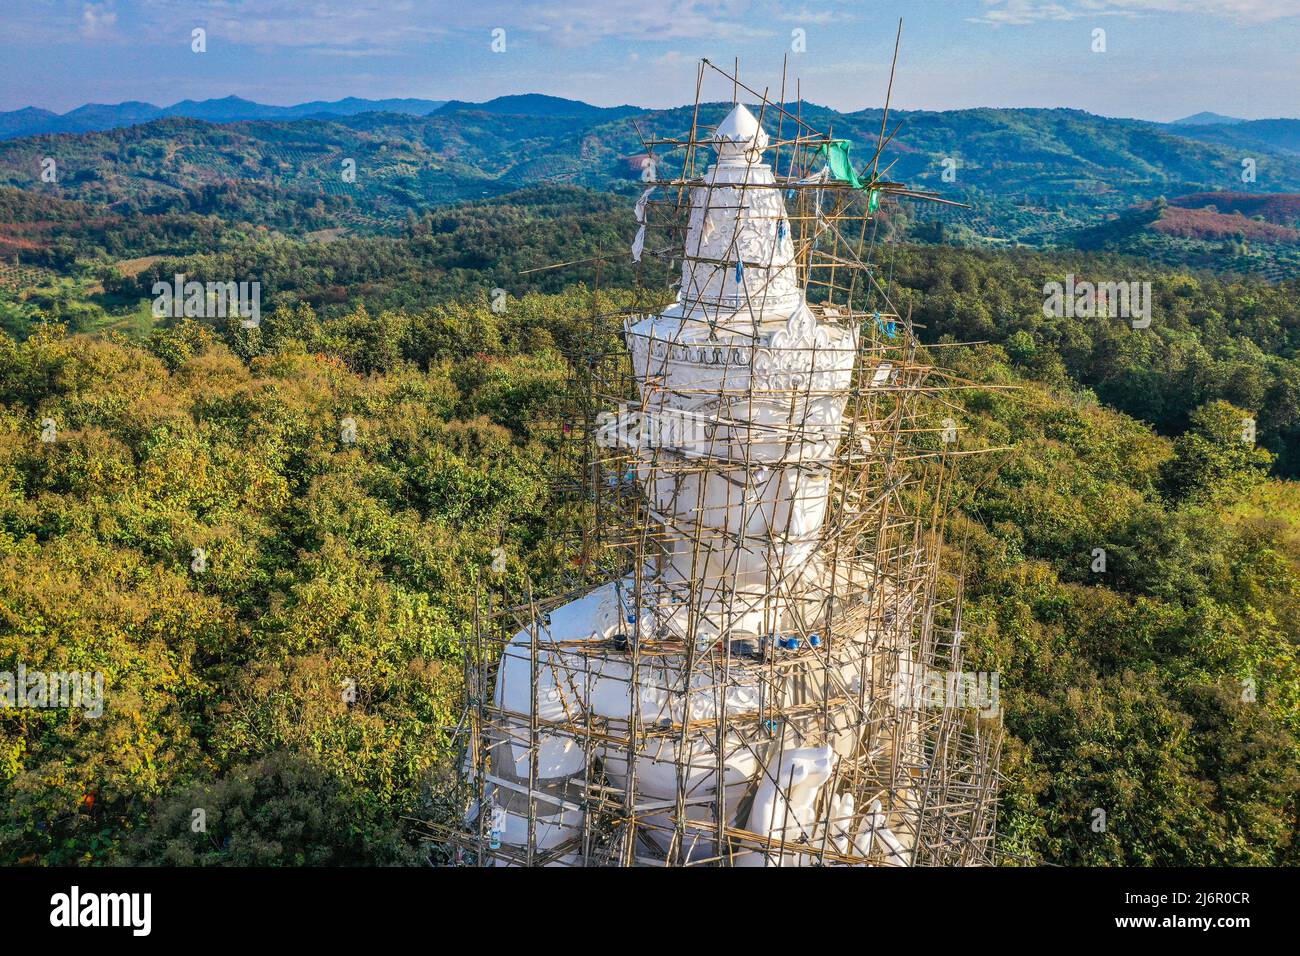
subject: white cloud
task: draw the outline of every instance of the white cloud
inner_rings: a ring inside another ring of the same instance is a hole
[[[411,49],[452,38],[455,42],[488,44],[491,29],[505,28],[508,36],[568,47],[588,45],[604,41],[641,42],[700,40],[739,42],[785,35],[777,17],[787,9],[780,0],[532,0],[528,3],[507,0],[256,0],[5,0],[5,33],[28,42],[56,43],[73,36],[114,37],[125,42],[188,43],[191,28],[201,26],[228,45],[313,50],[336,47],[342,56],[374,50]],[[809,24],[844,18],[843,0],[833,0],[838,12],[807,13]]]
[[[89,3],[83,7],[81,19],[81,35],[90,38],[97,38],[109,35],[117,21],[117,15],[107,3]]]
[[[660,67],[678,68],[685,64],[693,61],[693,58],[679,51],[674,50],[670,50],[656,57],[653,61],[654,65]]]
[[[826,25],[838,22],[846,22],[858,19],[857,15],[847,10],[824,9],[813,11],[805,6],[797,11],[789,11],[781,10],[775,14],[776,18],[782,21],[800,25]]]
[[[192,21],[231,43],[268,47],[312,47],[339,46],[352,49],[406,45],[428,38],[452,36],[475,43],[480,35],[486,45],[490,31],[500,26],[510,35],[530,35],[569,47],[611,39],[627,41],[669,41],[683,39],[749,39],[776,35],[767,16],[759,15],[759,7],[770,0],[572,0],[537,0],[523,5],[515,0],[476,0],[472,3],[377,0],[219,0],[138,0],[141,16],[152,23],[175,28]]]
[[[1300,16],[1300,0],[1063,0],[982,0],[986,8],[981,16],[969,18],[976,22],[1013,25],[1052,20],[1071,20],[1102,15],[1133,16],[1158,13],[1208,15],[1244,22],[1258,23]]]
[[[645,41],[669,41],[687,39],[713,39],[740,40],[776,36],[770,17],[759,13],[759,5],[751,0],[720,0],[713,2],[698,0],[662,0],[652,3],[641,0],[543,0],[526,6],[491,2],[487,6],[498,8],[497,18],[502,25],[513,23],[522,31],[539,33],[564,43],[583,43],[606,39]]]
[[[377,0],[353,0],[347,3],[332,3],[325,0],[279,0],[273,3],[251,0],[139,0],[139,14],[147,24],[169,34],[187,35],[193,26],[204,26],[210,39],[217,38],[228,44],[267,48],[335,48],[343,55],[385,51],[445,34],[447,18],[423,4]]]

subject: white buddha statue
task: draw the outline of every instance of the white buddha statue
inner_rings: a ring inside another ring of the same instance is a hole
[[[738,104],[710,138],[717,157],[691,192],[678,300],[665,311],[627,323],[625,335],[640,398],[640,436],[627,440],[632,473],[663,548],[645,567],[550,612],[548,622],[521,631],[507,647],[497,675],[494,703],[512,716],[490,754],[492,831],[503,848],[521,851],[529,844],[529,782],[534,783],[534,849],[542,854],[568,844],[557,863],[581,864],[584,786],[595,770],[615,789],[629,786],[629,748],[615,741],[636,725],[634,801],[645,838],[637,855],[672,852],[681,861],[726,855],[733,865],[797,865],[813,861],[800,845],[864,854],[878,834],[894,862],[907,863],[907,849],[889,829],[879,805],[854,809],[852,795],[829,792],[840,762],[879,742],[865,741],[854,708],[872,674],[868,624],[828,629],[833,600],[866,587],[867,570],[834,555],[827,526],[834,462],[858,353],[858,327],[818,321],[804,299],[784,197],[764,156],[769,137],[749,110]],[[719,825],[759,835],[787,848],[783,854],[714,838]],[[590,740],[556,724],[603,729]],[[533,769],[531,719],[534,710],[539,723]]]

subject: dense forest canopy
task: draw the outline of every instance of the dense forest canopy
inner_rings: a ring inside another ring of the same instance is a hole
[[[325,320],[304,304],[276,311],[260,329],[210,328],[182,319],[140,339],[76,336],[46,325],[20,343],[0,338],[0,478],[0,657],[50,669],[107,667],[111,705],[98,721],[67,711],[14,711],[3,716],[5,814],[0,847],[6,861],[395,862],[419,857],[418,831],[407,819],[440,813],[438,781],[456,772],[447,744],[474,595],[495,547],[507,548],[509,572],[492,586],[502,598],[555,588],[572,573],[578,512],[555,492],[554,406],[571,386],[565,353],[581,342],[592,294],[580,287],[558,295],[527,294],[496,315],[484,299],[376,314],[362,308]],[[955,370],[1018,390],[966,393],[962,441],[1014,450],[962,471],[960,533],[967,546],[967,627],[978,668],[999,671],[1008,737],[1001,828],[1008,852],[1023,859],[1083,863],[1294,863],[1300,549],[1293,485],[1266,478],[1269,453],[1243,445],[1236,431],[1245,411],[1214,399],[1191,413],[1187,429],[1171,442],[1077,386],[1036,384],[1003,345],[941,348]],[[191,806],[212,808],[202,837],[182,826]],[[1107,806],[1111,824],[1102,836],[1087,827],[1092,807]],[[1090,570],[1098,546],[1111,555],[1105,574]],[[57,422],[58,441],[41,441],[44,420]],[[343,419],[356,422],[355,444],[340,435]],[[1247,677],[1259,688],[1256,702],[1242,699]]]

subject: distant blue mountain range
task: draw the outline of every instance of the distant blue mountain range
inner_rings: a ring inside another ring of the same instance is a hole
[[[395,114],[418,118],[469,113],[487,114],[496,118],[524,117],[547,128],[592,128],[651,111],[632,106],[601,107],[575,100],[534,93],[502,96],[480,103],[405,98],[373,100],[353,97],[332,102],[314,101],[290,106],[270,106],[233,96],[201,101],[185,100],[164,108],[142,102],[127,102],[114,105],[87,104],[61,115],[33,107],[0,113],[0,141],[45,134],[85,134],[103,132],[169,118],[186,118],[215,123],[250,121],[284,122],[312,118],[341,119],[370,114]],[[1073,116],[1086,124],[1097,122],[1123,128],[1143,127],[1239,151],[1244,158],[1266,151],[1300,156],[1300,119],[1245,120],[1204,111],[1167,124],[1092,116],[1079,111],[1057,111],[1051,115]],[[908,117],[911,126],[933,119],[959,133],[973,116],[1020,116],[1027,120],[1041,110],[970,110],[933,113],[927,111],[899,112],[899,118]],[[806,111],[833,113],[806,101],[800,107]],[[869,110],[843,117],[874,115]]]
[[[114,104],[87,104],[60,115],[47,110],[30,107],[8,112],[0,112],[0,139],[54,133],[76,133],[105,130],[138,124],[161,118],[176,116],[216,122],[232,122],[244,120],[289,120],[312,116],[349,116],[367,112],[389,112],[413,115],[428,115],[442,107],[446,101],[415,99],[366,100],[353,97],[333,102],[316,101],[290,106],[276,106],[261,104],[234,96],[201,101],[185,100],[166,107],[135,101]]]
[[[135,125],[166,117],[184,117],[220,123],[253,120],[292,120],[307,117],[351,116],[371,112],[384,112],[420,116],[442,111],[473,110],[491,113],[545,117],[603,118],[610,119],[643,111],[631,106],[604,108],[578,101],[539,94],[501,96],[483,103],[403,98],[372,100],[352,97],[332,102],[314,101],[291,106],[276,106],[261,104],[235,96],[200,101],[184,100],[167,107],[136,101],[114,104],[86,104],[61,115],[47,110],[31,107],[0,113],[0,140],[44,134],[93,132]]]
[[[1174,121],[1169,125],[1234,125],[1249,121],[1243,119],[1207,111],[1203,111]]]
[[[409,98],[369,99],[351,97],[335,101],[314,101],[288,106],[265,105],[235,96],[198,101],[186,99],[165,108],[136,100],[115,104],[85,104],[61,115],[35,106],[0,113],[0,140],[46,134],[92,132],[131,126],[166,117],[185,117],[220,123],[256,120],[291,120],[309,117],[341,117],[373,112],[383,112],[419,116],[457,111],[475,111],[501,115],[611,120],[648,111],[635,106],[599,107],[580,101],[540,94],[505,95],[480,103]],[[1300,121],[1289,119],[1250,121],[1211,112],[1200,112],[1162,125],[1173,128],[1199,127],[1203,137],[1221,139],[1210,134],[1209,127],[1242,127],[1239,134],[1267,130],[1271,140],[1277,126],[1289,128]],[[1283,148],[1295,151],[1294,138],[1290,136]],[[1233,138],[1250,139],[1246,134]]]

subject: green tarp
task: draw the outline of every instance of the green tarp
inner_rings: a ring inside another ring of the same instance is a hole
[[[866,188],[869,184],[862,182],[855,170],[849,157],[850,145],[847,140],[832,140],[819,147],[819,154],[824,155],[833,177],[838,181],[847,183],[858,189]],[[872,188],[868,201],[869,212],[874,213],[879,206],[879,191]]]
[[[839,181],[849,183],[856,188],[862,188],[863,184],[854,170],[849,156],[850,144],[844,140],[833,140],[819,147],[819,152],[825,156],[833,177]]]

